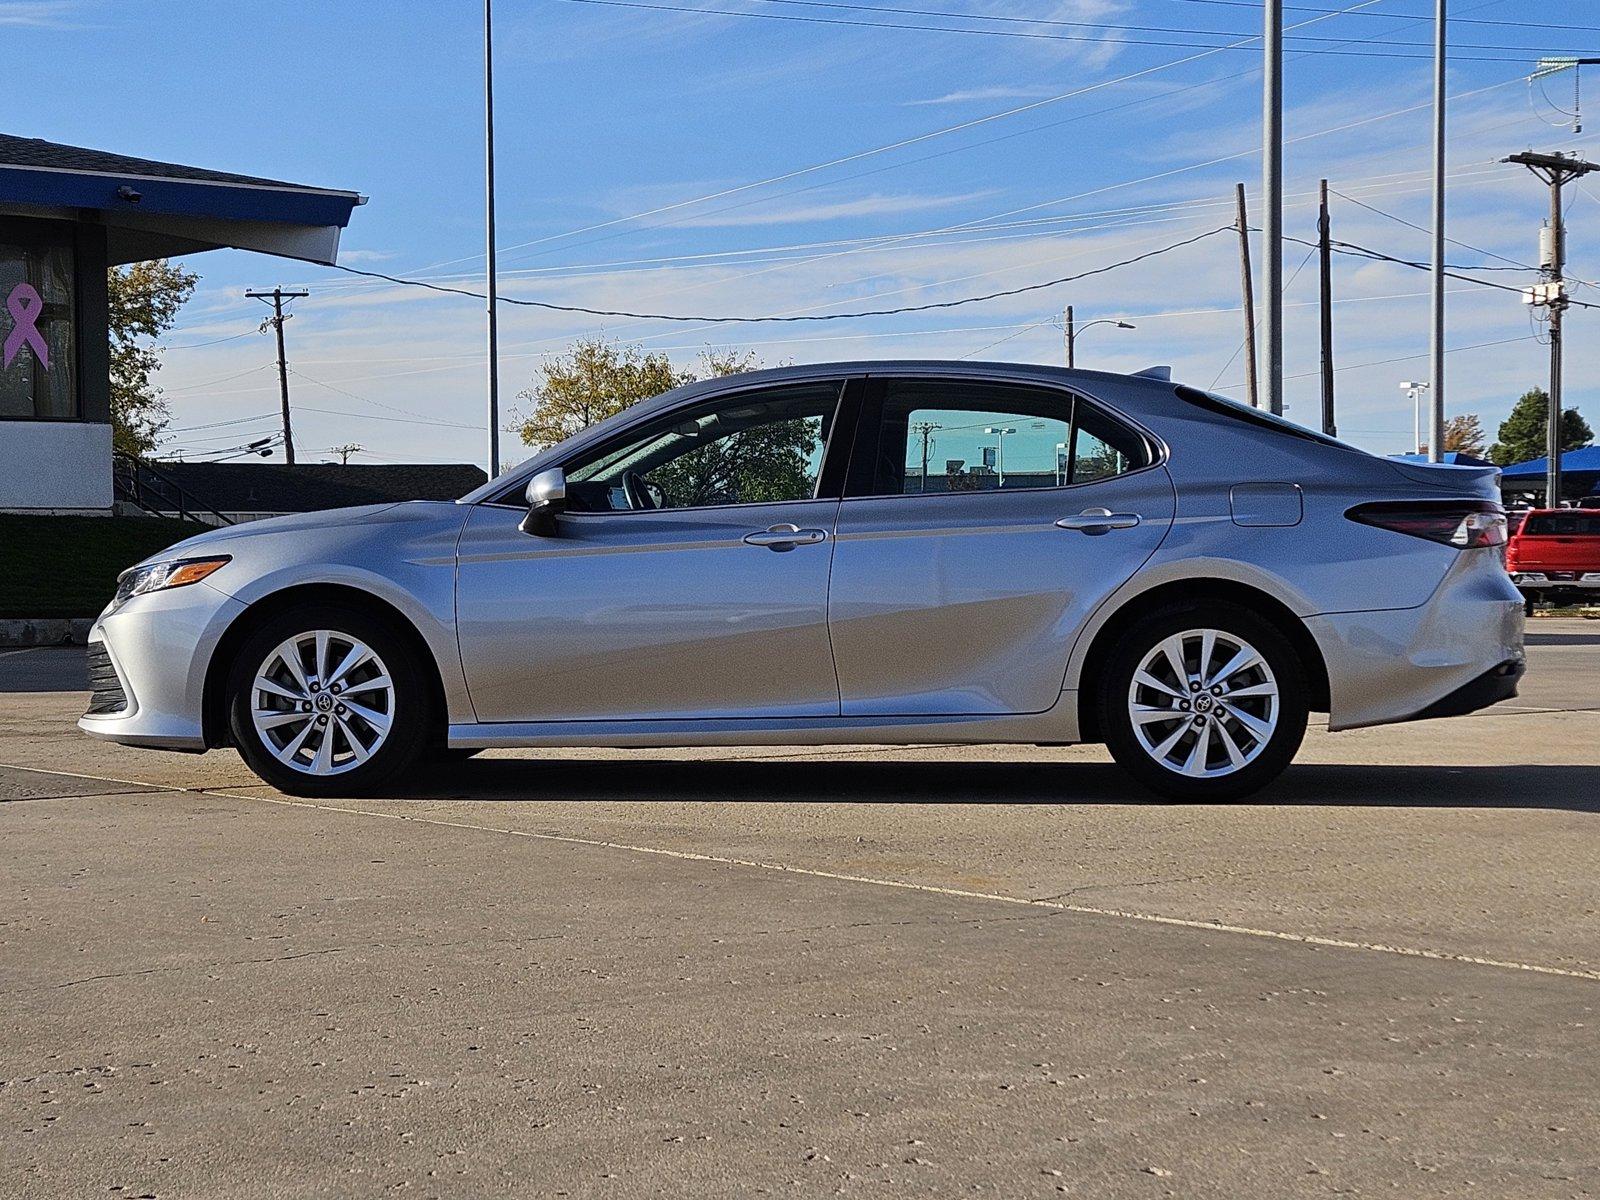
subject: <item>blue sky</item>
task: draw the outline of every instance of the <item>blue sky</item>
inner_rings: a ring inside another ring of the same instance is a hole
[[[1259,52],[1201,50],[1223,40],[1186,31],[1257,33],[1260,8],[1220,0],[860,0],[857,8],[742,0],[638,0],[638,5],[498,0],[496,73],[502,287],[505,294],[601,308],[712,314],[845,311],[956,299],[1089,269],[1229,224],[1235,180],[1259,192]],[[331,1],[293,6],[171,0],[0,0],[0,81],[10,133],[357,191],[371,197],[346,232],[342,262],[477,288],[482,270],[481,30],[476,2]],[[203,282],[170,338],[162,379],[174,413],[172,446],[199,456],[271,430],[277,401],[271,339],[253,331],[264,310],[241,292],[278,283],[310,288],[289,327],[297,440],[307,461],[346,441],[367,447],[366,461],[483,459],[482,306],[229,250],[190,259]],[[1225,234],[1078,284],[942,311],[804,325],[669,324],[512,309],[502,315],[502,394],[508,417],[541,358],[581,335],[603,334],[691,360],[706,347],[753,347],[766,363],[916,356],[1061,361],[1060,307],[1137,324],[1084,333],[1078,363],[1123,371],[1168,362],[1188,382],[1242,392],[1237,242]],[[1288,235],[1313,238],[1316,179],[1331,179],[1336,236],[1406,257],[1426,258],[1427,193],[1430,75],[1426,0],[1377,0],[1339,17],[1291,9],[1291,51],[1286,70]],[[1539,53],[1600,52],[1600,17],[1571,0],[1543,5],[1533,28],[1510,0],[1457,0],[1450,159],[1453,261],[1502,267],[1532,260],[1547,193],[1527,172],[1495,161],[1521,148],[1595,150],[1593,135],[1558,125],[1573,96],[1570,75],[1532,92],[1522,79]],[[1426,376],[1427,275],[1400,266],[1342,257],[1334,281],[1341,434],[1378,452],[1409,450],[1411,413],[1398,381]],[[1516,294],[1454,283],[1448,299],[1448,411],[1480,413],[1490,435],[1519,393],[1545,381],[1547,353]],[[1293,243],[1285,251],[1288,415],[1309,422],[1317,416],[1316,268]],[[1568,399],[1598,425],[1596,311],[1574,310],[1568,322]],[[1570,274],[1600,279],[1600,175],[1570,194]],[[959,25],[985,35],[831,24]],[[969,15],[969,20],[861,10],[867,6]],[[1481,277],[1519,285],[1532,273],[1488,270]]]

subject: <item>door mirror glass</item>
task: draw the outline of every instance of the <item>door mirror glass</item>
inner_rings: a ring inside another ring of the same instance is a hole
[[[561,468],[552,468],[537,473],[529,479],[525,492],[528,510],[520,525],[522,531],[533,536],[554,537],[557,531],[556,517],[567,508],[567,487],[565,473]]]

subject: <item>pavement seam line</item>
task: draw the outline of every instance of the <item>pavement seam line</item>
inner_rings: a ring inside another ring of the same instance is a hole
[[[1,767],[46,774],[144,786],[172,792],[229,798],[268,804],[452,828],[662,857],[683,861],[713,863],[955,898],[979,900],[1091,916],[1122,919],[1173,927],[1239,935],[1327,948],[1368,952],[1600,982],[1600,971],[1565,968],[1427,949],[1345,939],[1071,903],[829,871],[786,864],[641,845],[598,838],[588,838],[321,803],[285,797],[251,796],[215,788],[169,785],[0,763]]]

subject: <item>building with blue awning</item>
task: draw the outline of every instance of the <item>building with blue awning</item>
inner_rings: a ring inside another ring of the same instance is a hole
[[[107,277],[108,267],[228,247],[321,264],[335,263],[341,234],[362,198],[357,192],[307,186],[0,134],[0,512],[109,512],[113,504]]]

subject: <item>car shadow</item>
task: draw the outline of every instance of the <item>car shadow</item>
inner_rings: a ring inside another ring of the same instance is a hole
[[[591,760],[476,759],[422,772],[402,794],[407,798],[482,801],[588,800],[626,802],[815,802],[885,804],[1166,804],[1112,764],[996,761],[691,760],[632,757]],[[1241,804],[1403,808],[1517,808],[1600,812],[1600,767],[1529,765],[1478,767],[1383,766],[1310,764],[1293,766],[1273,784]]]

